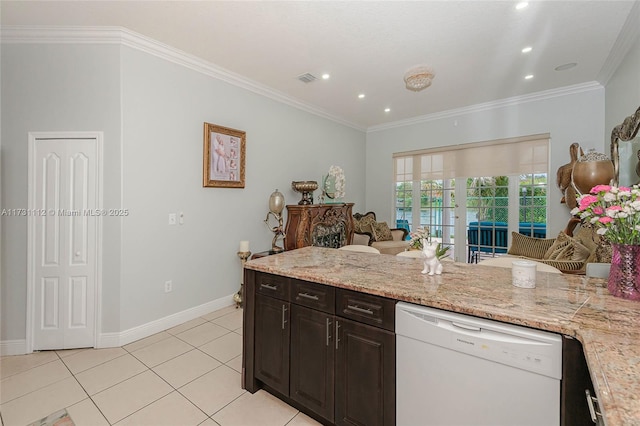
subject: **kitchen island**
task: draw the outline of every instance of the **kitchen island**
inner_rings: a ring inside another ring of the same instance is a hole
[[[511,286],[511,269],[453,262],[445,262],[442,276],[421,275],[422,263],[419,259],[343,251],[328,248],[307,247],[250,261],[245,264],[246,272],[257,271],[368,294],[558,333],[578,339],[582,344],[590,375],[607,425],[640,425],[640,303],[612,297],[608,292],[605,280],[572,275],[537,272],[536,289],[525,289]],[[244,332],[244,351],[253,351],[253,332]],[[245,309],[245,328],[248,323]]]

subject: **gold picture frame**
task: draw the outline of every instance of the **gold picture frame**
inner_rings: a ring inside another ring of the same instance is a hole
[[[246,132],[217,125],[204,122],[204,129],[203,175],[203,187],[241,188],[245,187]]]

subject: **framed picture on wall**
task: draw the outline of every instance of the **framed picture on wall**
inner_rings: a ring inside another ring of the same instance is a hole
[[[220,126],[204,122],[204,129],[203,179],[203,187],[213,187],[244,188],[245,184],[245,177],[246,133],[242,131]]]

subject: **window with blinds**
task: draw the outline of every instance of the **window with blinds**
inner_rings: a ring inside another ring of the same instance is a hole
[[[548,159],[549,153],[549,134],[522,137],[393,154],[395,183],[395,207],[397,226],[414,231],[419,228],[429,227],[432,238],[445,245],[455,246],[455,235],[465,234],[464,244],[458,244],[455,251],[457,259],[465,252],[468,261],[477,260],[479,256],[506,253],[511,230],[531,235],[540,236],[546,232]]]

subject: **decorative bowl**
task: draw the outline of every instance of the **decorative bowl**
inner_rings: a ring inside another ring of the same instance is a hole
[[[292,181],[291,187],[294,191],[302,193],[302,200],[297,204],[302,205],[308,205],[313,204],[313,191],[318,190],[318,185],[317,181]]]
[[[314,191],[318,188],[318,184],[317,181],[292,181],[292,189],[293,189],[298,192],[305,192]]]

